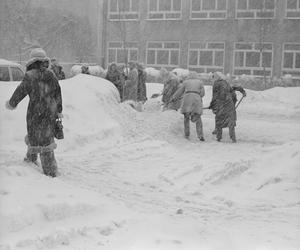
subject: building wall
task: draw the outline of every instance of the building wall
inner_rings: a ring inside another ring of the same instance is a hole
[[[236,19],[237,0],[227,0],[226,15],[226,19],[214,20],[190,20],[190,13],[192,0],[181,0],[181,20],[148,20],[148,0],[139,0],[139,4],[138,8],[139,16],[138,20],[122,21],[110,21],[109,10],[106,25],[107,31],[104,37],[103,42],[107,44],[111,41],[122,41],[120,29],[121,23],[126,31],[126,39],[123,41],[134,41],[138,43],[138,60],[147,64],[147,42],[152,41],[176,41],[180,42],[180,58],[178,66],[184,68],[188,68],[189,52],[188,54],[190,41],[207,42],[224,42],[224,73],[234,73],[234,57],[235,43],[241,43],[254,42],[257,46],[263,42],[272,44],[272,62],[271,69],[272,75],[279,77],[282,73],[282,66],[283,44],[288,42],[295,43],[300,43],[300,18],[290,19],[285,18],[286,13],[285,9],[287,0],[278,1],[274,0],[274,17],[270,19]],[[110,5],[110,0],[106,0],[108,9]],[[106,62],[109,62],[106,52]],[[260,13],[255,14],[260,16]]]

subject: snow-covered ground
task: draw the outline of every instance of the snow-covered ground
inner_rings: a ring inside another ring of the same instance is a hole
[[[183,139],[183,116],[177,111],[161,111],[160,97],[148,100],[142,112],[138,112],[125,103],[119,103],[117,91],[107,80],[82,74],[60,82],[63,92],[65,139],[57,142],[56,157],[59,165],[60,177],[52,179],[41,174],[41,169],[21,162],[26,151],[24,139],[26,133],[25,118],[28,99],[24,100],[14,111],[5,110],[4,104],[18,84],[0,82],[0,170],[0,249],[71,249],[147,250],[158,249],[169,250],[217,249],[239,250],[300,249],[300,88],[276,88],[261,92],[249,91],[238,109],[237,144],[232,144],[229,139],[228,131],[224,131],[223,142],[217,143],[211,133],[214,127],[214,118],[210,110],[205,110],[203,117],[205,142],[196,141],[194,124],[191,125],[191,140]],[[148,96],[162,91],[162,84],[148,83]],[[211,87],[207,86],[204,106],[208,105],[211,98]]]

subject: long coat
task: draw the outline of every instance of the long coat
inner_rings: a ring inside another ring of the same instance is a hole
[[[117,70],[119,69],[117,69],[113,71],[110,66],[110,69],[109,67],[108,71],[106,75],[106,79],[114,84],[115,86],[118,90],[121,98],[122,98],[123,86],[122,87],[121,77],[121,73]]]
[[[178,89],[180,85],[179,80],[176,78],[171,78],[164,84],[164,88],[162,94],[162,102],[164,103],[164,107],[167,109],[172,109],[177,110],[180,108],[181,102],[181,98],[179,97],[175,100],[171,102],[171,100],[173,96]]]
[[[235,104],[233,98],[232,92],[233,90],[228,82],[224,80],[219,79],[214,82],[213,87],[213,93],[212,100],[210,104],[209,108],[211,108],[216,115],[215,120],[216,124],[216,128],[222,128],[236,126],[236,115]]]
[[[62,113],[62,104],[61,89],[57,79],[52,71],[47,69],[42,72],[36,69],[27,71],[22,81],[16,89],[9,101],[10,106],[14,108],[28,95],[29,97],[29,101],[26,118],[27,124],[27,129],[29,144],[32,146],[47,146],[54,142],[54,130],[55,120],[57,117],[57,113]]]
[[[138,70],[138,82],[137,95],[137,99],[138,101],[145,102],[147,99],[146,82],[147,74],[144,70]]]
[[[123,101],[128,100],[130,100],[137,101],[137,97],[138,81],[138,72],[136,68],[130,70],[127,80],[125,81],[124,92],[123,90],[124,95],[123,97]]]
[[[202,98],[205,94],[205,90],[202,81],[198,79],[188,79],[183,82],[181,87],[175,93],[173,98],[176,99],[182,95],[183,93],[183,98],[181,106],[181,112],[182,114],[189,113],[202,115],[203,111],[203,105]]]

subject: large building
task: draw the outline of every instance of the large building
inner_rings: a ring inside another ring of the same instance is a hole
[[[300,78],[300,0],[104,0],[100,2],[103,13],[103,22],[99,31],[102,40],[98,42],[98,50],[105,64],[112,62],[123,63],[126,56],[130,60],[143,62],[146,66],[173,68],[179,67],[191,69],[200,72],[220,71],[236,75],[245,74],[259,76],[275,76],[279,77],[285,74],[291,74],[296,78]]]

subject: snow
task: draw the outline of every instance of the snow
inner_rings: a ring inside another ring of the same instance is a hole
[[[24,140],[26,129],[25,119],[28,99],[22,101],[14,111],[5,110],[4,103],[8,100],[18,83],[5,84],[0,82],[0,195],[0,249],[107,249],[111,250],[160,249],[168,250],[187,249],[273,250],[300,249],[300,215],[300,128],[300,88],[275,88],[260,92],[247,90],[247,96],[237,109],[238,121],[236,130],[238,143],[232,144],[226,130],[221,143],[217,143],[211,132],[214,127],[214,118],[210,110],[205,110],[202,118],[206,142],[196,141],[195,128],[191,123],[191,140],[183,139],[183,116],[177,111],[161,111],[160,97],[150,98],[155,93],[161,93],[163,85],[158,83],[147,83],[148,99],[142,112],[138,112],[125,103],[120,103],[117,89],[105,79],[88,75],[79,74],[72,78],[60,81],[63,95],[65,140],[57,141],[58,147],[55,152],[60,173],[59,177],[52,179],[41,174],[41,168],[21,162],[26,150]],[[208,106],[211,96],[211,86],[205,86],[204,106]]]

